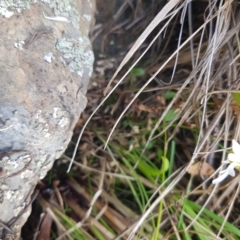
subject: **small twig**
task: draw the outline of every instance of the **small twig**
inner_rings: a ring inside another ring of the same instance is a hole
[[[69,23],[70,22],[67,18],[59,16],[51,17],[49,17],[44,14],[44,11],[43,14],[46,19],[48,19],[54,21],[66,22]]]
[[[27,162],[23,168],[17,171],[6,176],[0,176],[0,179],[5,179],[13,177],[18,175],[25,171],[29,166],[33,159],[33,158],[32,154],[28,151],[24,150],[12,150],[12,151],[4,153],[1,157],[2,159],[2,157],[10,155],[11,153],[18,152],[27,152],[25,153],[29,154],[30,158],[30,160],[28,163]],[[3,170],[4,172],[4,169]]]
[[[2,227],[9,232],[13,234],[15,234],[15,232],[4,223],[1,221],[0,222],[0,226]]]

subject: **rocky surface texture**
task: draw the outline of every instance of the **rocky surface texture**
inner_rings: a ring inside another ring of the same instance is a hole
[[[20,0],[16,1],[12,0],[6,1],[0,0],[0,128],[0,239],[19,239],[22,227],[31,211],[31,196],[38,180],[43,178],[52,166],[54,161],[63,153],[71,138],[73,129],[81,113],[85,108],[87,101],[85,96],[89,79],[91,75],[94,58],[88,36],[93,20],[95,4],[93,0],[48,0],[36,1]]]

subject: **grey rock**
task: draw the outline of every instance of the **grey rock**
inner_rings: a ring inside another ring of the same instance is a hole
[[[34,189],[38,180],[43,178],[52,166],[55,159],[59,158],[66,148],[71,138],[74,126],[87,103],[86,95],[89,77],[91,76],[94,58],[88,36],[93,20],[95,4],[93,0],[55,0],[33,1],[21,0],[4,1],[0,0],[0,126],[0,239],[19,239],[22,227],[29,215],[31,210],[29,204]]]

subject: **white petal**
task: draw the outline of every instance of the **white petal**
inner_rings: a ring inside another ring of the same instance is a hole
[[[233,139],[232,142],[232,149],[234,153],[235,154],[239,156],[240,158],[240,145],[237,141]]]
[[[226,170],[226,172],[220,175],[218,175],[220,176],[212,181],[213,184],[217,184],[221,182],[228,176],[228,172]]]
[[[231,162],[240,162],[240,155],[234,154],[235,153],[232,153],[228,154],[228,160]]]
[[[228,173],[230,176],[234,177],[235,175],[234,165],[230,164],[227,169]]]
[[[230,161],[229,160],[225,160],[221,162],[224,164],[230,164]]]

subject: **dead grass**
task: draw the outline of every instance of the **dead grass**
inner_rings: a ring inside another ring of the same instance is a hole
[[[88,97],[88,107],[77,125],[72,144],[66,154],[56,165],[65,172],[67,163],[73,162],[71,172],[67,175],[61,176],[53,170],[52,177],[60,181],[52,181],[50,198],[46,198],[43,193],[39,195],[38,202],[46,214],[43,221],[55,222],[55,230],[50,239],[240,239],[237,229],[239,222],[239,175],[220,187],[211,185],[211,178],[218,175],[216,170],[226,158],[226,151],[232,139],[240,141],[239,132],[239,103],[233,100],[233,92],[239,90],[239,27],[239,2],[232,1],[193,2],[174,0],[159,4],[154,1],[142,1],[111,1],[107,4],[98,5],[110,8],[104,11],[109,21],[98,19],[93,36],[96,46],[96,70]],[[38,231],[50,234],[49,229],[40,227]],[[42,189],[47,189],[47,183],[42,183]],[[101,100],[103,91],[106,96]],[[126,39],[135,39],[134,43]]]

